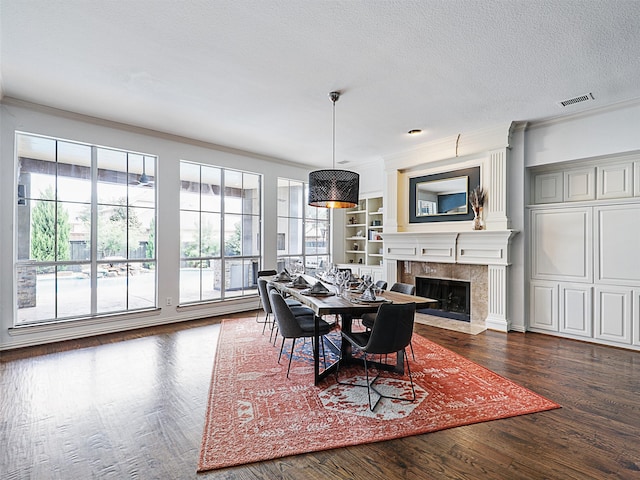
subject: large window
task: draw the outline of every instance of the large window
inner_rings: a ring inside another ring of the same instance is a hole
[[[329,262],[329,244],[330,232],[329,209],[307,206],[308,190],[308,185],[303,182],[280,178],[278,178],[278,202],[277,213],[278,219],[277,240],[278,270],[285,268],[293,272],[302,270],[311,275],[319,268],[325,268]]]
[[[16,133],[18,175],[16,214],[16,235],[17,323],[22,324],[69,319],[151,308],[156,306],[155,232],[156,202],[154,183],[156,160],[154,156],[22,133]]]
[[[261,175],[182,161],[180,168],[181,189],[180,198],[180,241],[181,247],[180,304],[217,300],[257,294],[257,274],[261,259]]]

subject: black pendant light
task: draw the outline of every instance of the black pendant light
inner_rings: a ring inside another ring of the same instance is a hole
[[[354,207],[358,204],[359,188],[359,174],[351,171],[335,169],[335,102],[340,98],[340,92],[330,92],[329,96],[333,104],[333,169],[318,170],[314,171],[309,174],[309,190],[308,203],[310,206],[330,208],[349,208]]]

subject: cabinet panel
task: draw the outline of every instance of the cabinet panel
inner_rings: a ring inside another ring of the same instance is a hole
[[[613,287],[596,287],[595,292],[595,314],[594,318],[595,324],[595,338],[629,344],[631,343],[631,307],[632,293],[630,289],[625,289]]]
[[[592,336],[592,287],[583,285],[560,284],[560,316],[559,320],[561,332],[590,337]]]
[[[554,172],[550,173],[536,174],[533,181],[534,201],[537,204],[562,202],[563,198],[563,172]]]
[[[599,207],[595,209],[597,226],[596,251],[597,256],[596,263],[596,282],[611,283],[621,285],[640,285],[640,204],[623,205]]]
[[[359,274],[361,277],[365,275],[370,275],[374,282],[384,279],[383,270],[381,267],[360,267],[359,270]]]
[[[532,259],[532,277],[537,279],[592,282],[593,276],[592,239],[592,213],[590,208],[571,208],[540,210],[531,211]]]
[[[530,327],[551,331],[558,331],[558,284],[549,282],[532,282],[530,290]]]
[[[632,165],[630,161],[626,163],[614,164],[597,167],[597,177],[598,181],[597,194],[597,199],[619,198],[623,198],[632,196]]]
[[[564,201],[580,201],[593,200],[595,197],[595,168],[589,168],[585,169],[564,171]]]

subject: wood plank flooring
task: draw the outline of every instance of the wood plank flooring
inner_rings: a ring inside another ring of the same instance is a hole
[[[32,479],[302,479],[306,480],[351,479],[640,479],[640,353],[537,334],[485,332],[475,336],[416,324],[416,332],[490,369],[563,405],[561,409],[395,440],[292,457],[201,474],[196,471],[208,391],[220,322],[216,318],[0,353],[0,476],[3,480]]]

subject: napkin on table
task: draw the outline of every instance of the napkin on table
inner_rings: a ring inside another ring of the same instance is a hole
[[[292,282],[292,286],[297,287],[309,287],[310,285],[303,276],[297,276]]]
[[[276,275],[274,278],[275,281],[291,281],[291,277],[290,276],[286,270],[284,270]]]
[[[325,293],[329,292],[329,291],[322,282],[317,282],[310,290],[311,293]]]

